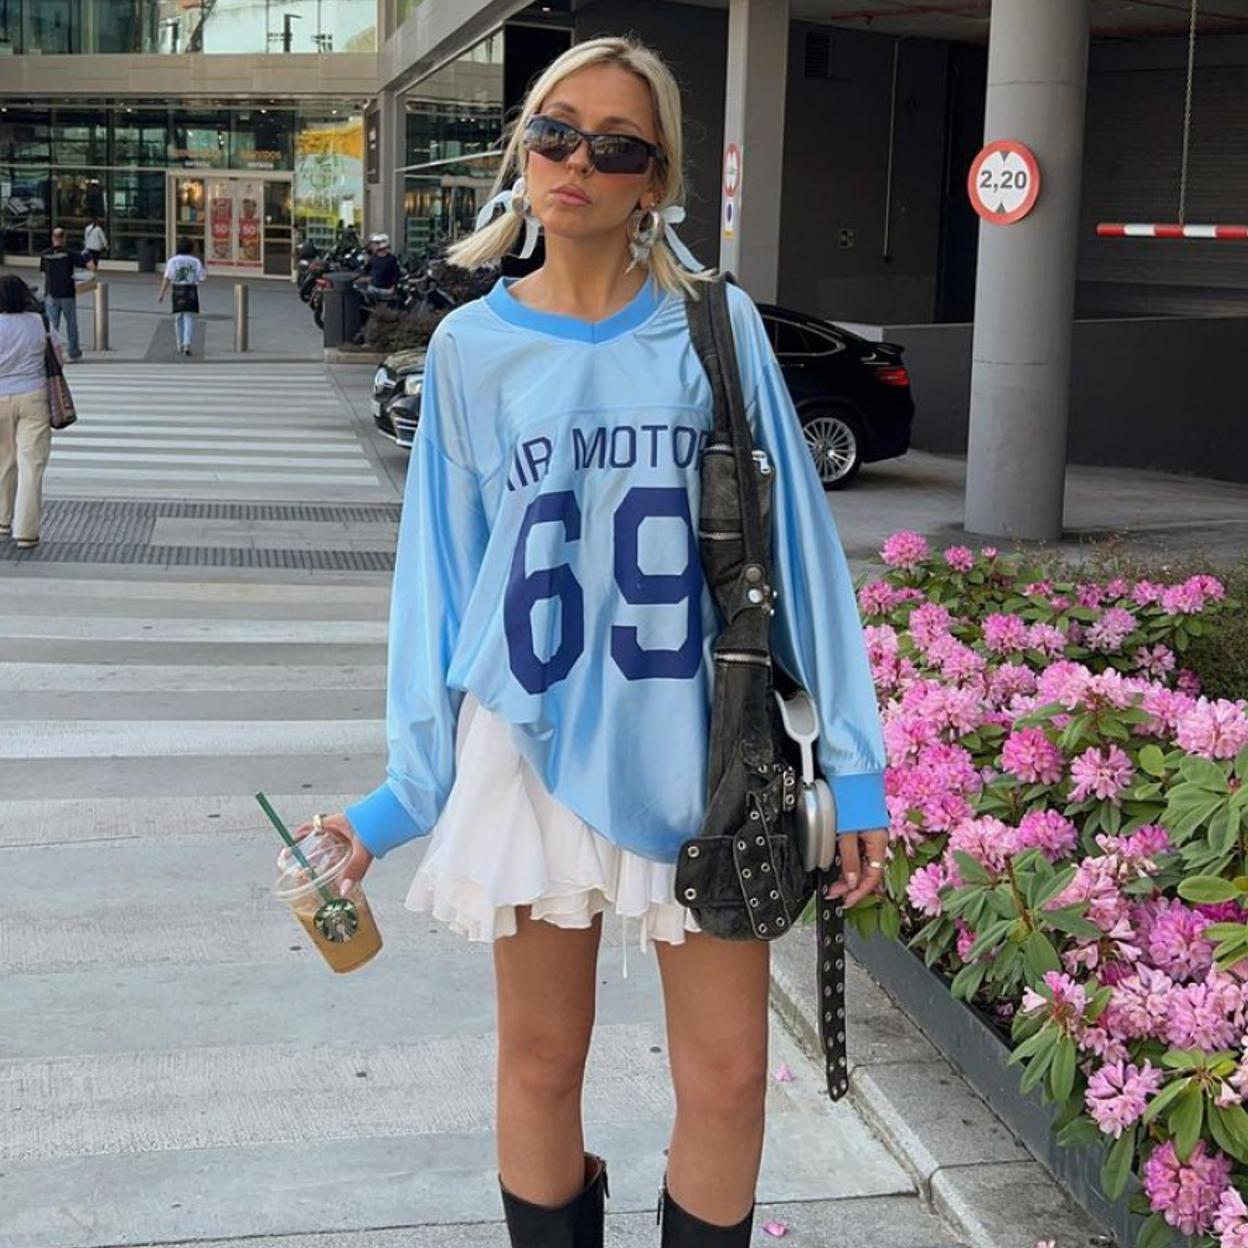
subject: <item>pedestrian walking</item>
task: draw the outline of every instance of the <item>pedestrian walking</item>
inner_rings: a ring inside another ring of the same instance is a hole
[[[97,264],[108,246],[107,235],[97,219],[93,218],[89,223],[84,233],[84,249]]]
[[[650,49],[608,37],[575,45],[532,84],[505,148],[495,199],[448,261],[475,269],[546,237],[543,267],[449,313],[431,338],[399,539],[391,618],[386,783],[343,813],[316,818],[353,842],[343,893],[380,857],[413,838],[433,834],[406,901],[471,939],[492,942],[498,1001],[498,1150],[503,1209],[514,1246],[602,1246],[606,1161],[585,1149],[581,1105],[604,915],[657,951],[677,1108],[660,1203],[663,1246],[746,1248],[763,1142],[767,1063],[768,944],[709,935],[674,890],[678,859],[703,826],[710,746],[746,758],[754,742],[711,718],[713,642],[721,625],[698,558],[699,450],[718,410],[687,320],[711,280],[671,229],[683,216],[681,101],[672,73]],[[882,736],[851,580],[826,501],[759,312],[741,290],[728,289],[742,392],[770,484],[773,587],[753,588],[750,603],[768,602],[773,649],[818,705],[820,761],[838,803],[842,873],[827,893],[851,905],[879,887],[886,844]],[[775,777],[767,817],[777,827],[780,778]]]
[[[43,478],[50,454],[51,430],[45,354],[50,332],[34,295],[21,277],[0,274],[0,540],[15,539],[18,548],[31,549],[39,545]]]
[[[195,317],[199,311],[198,287],[207,279],[203,265],[193,253],[193,240],[184,237],[178,241],[176,254],[167,261],[158,292],[158,302],[162,302],[167,291],[172,288],[172,308],[174,315],[175,340],[179,354],[191,355]]]
[[[75,270],[81,268],[95,271],[95,259],[87,252],[76,252],[67,248],[65,229],[58,227],[51,231],[51,247],[42,253],[40,266],[44,279],[44,305],[51,327],[59,332],[63,322],[68,348],[68,361],[75,362],[82,358],[77,317]]]

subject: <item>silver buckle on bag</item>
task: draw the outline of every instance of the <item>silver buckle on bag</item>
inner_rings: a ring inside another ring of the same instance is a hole
[[[775,694],[785,734],[800,747],[802,774],[800,780],[801,792],[798,796],[794,812],[805,868],[808,872],[829,870],[835,860],[837,827],[835,798],[830,787],[815,771],[813,746],[818,737],[818,718],[813,700],[807,691],[800,688],[787,699],[777,690]]]

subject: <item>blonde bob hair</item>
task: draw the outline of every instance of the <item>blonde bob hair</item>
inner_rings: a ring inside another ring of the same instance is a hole
[[[635,41],[617,37],[603,37],[576,44],[554,60],[533,83],[507,138],[500,168],[491,191],[494,196],[523,173],[525,154],[522,144],[525,127],[558,83],[575,72],[597,65],[617,65],[635,74],[649,85],[657,128],[657,142],[665,157],[657,169],[660,175],[655,212],[683,201],[684,187],[680,90],[669,68],[654,51]],[[523,218],[519,212],[508,210],[453,245],[446,256],[450,263],[470,270],[496,262],[511,250],[521,233]],[[698,284],[712,277],[710,269],[692,274],[679,263],[662,236],[650,252],[648,269],[660,288],[682,297],[696,297]]]

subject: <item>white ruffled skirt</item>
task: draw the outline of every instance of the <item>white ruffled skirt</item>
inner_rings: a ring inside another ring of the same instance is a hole
[[[514,744],[509,724],[467,694],[461,707],[456,740],[457,777],[405,902],[409,910],[427,913],[474,941],[490,942],[517,932],[516,906],[532,906],[532,916],[563,928],[587,928],[602,911],[620,916],[627,934],[627,920],[637,919],[643,952],[651,940],[681,945],[686,933],[700,930],[691,912],[674,898],[675,865],[647,859],[612,844],[552,796]]]

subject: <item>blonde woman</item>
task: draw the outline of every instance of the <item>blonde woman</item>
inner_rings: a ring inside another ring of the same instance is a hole
[[[432,831],[432,840],[406,901],[472,939],[493,942],[498,1000],[498,1144],[503,1206],[513,1244],[529,1248],[602,1245],[606,1163],[584,1148],[581,1101],[603,915],[634,923],[643,947],[653,941],[662,978],[677,1109],[661,1203],[664,1246],[747,1244],[763,1140],[767,1061],[768,947],[706,936],[673,893],[676,856],[704,818],[711,646],[719,626],[697,554],[698,453],[712,420],[712,394],[688,332],[685,304],[707,279],[673,233],[683,194],[679,92],[670,72],[649,49],[611,37],[574,46],[533,84],[507,145],[497,188],[504,211],[451,250],[451,263],[480,268],[545,231],[544,266],[447,316],[431,340],[399,542],[391,626],[388,778],[373,794],[326,822],[354,841],[345,889],[381,854]],[[775,469],[773,560],[780,596],[773,643],[820,704],[822,761],[837,794],[846,867],[834,890],[851,904],[878,884],[885,835],[883,750],[851,583],[817,478],[757,310],[733,289],[732,311],[750,417]],[[859,871],[861,831],[871,869]]]

